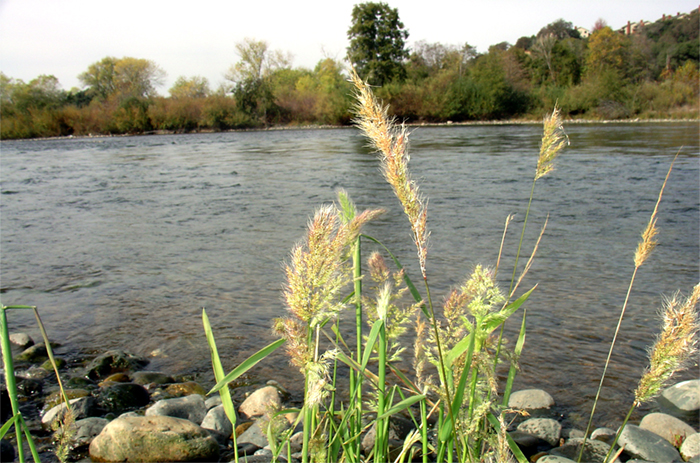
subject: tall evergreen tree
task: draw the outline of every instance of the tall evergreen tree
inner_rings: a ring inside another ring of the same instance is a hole
[[[347,50],[347,58],[355,67],[359,75],[373,85],[382,85],[393,80],[402,80],[406,74],[404,62],[409,56],[405,41],[408,37],[408,33],[399,18],[398,10],[390,7],[385,3],[366,2],[354,6],[352,14],[352,24],[348,31],[350,45]]]

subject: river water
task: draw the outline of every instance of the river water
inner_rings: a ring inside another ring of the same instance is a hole
[[[151,357],[149,369],[198,374],[204,382],[211,381],[209,357],[201,323],[201,307],[207,308],[227,370],[272,340],[271,319],[285,314],[281,298],[283,263],[293,245],[303,237],[307,221],[319,205],[333,201],[337,190],[344,187],[360,208],[386,208],[388,213],[364,230],[389,246],[417,281],[419,275],[407,222],[362,135],[352,128],[2,142],[0,211],[2,303],[37,305],[51,337],[64,343],[63,351],[89,353],[117,347]],[[659,329],[658,311],[664,298],[679,290],[688,293],[699,280],[699,151],[697,123],[567,125],[571,144],[556,161],[556,171],[537,182],[524,247],[527,256],[548,213],[549,223],[533,267],[522,288],[540,284],[527,305],[527,338],[516,388],[541,387],[553,394],[562,414],[583,428],[633,270],[633,254],[674,155],[681,150],[658,211],[659,245],[636,279],[596,421],[603,425],[621,421],[646,362],[646,351]],[[411,169],[429,201],[430,245],[428,267],[432,295],[438,303],[449,288],[459,284],[478,263],[494,266],[506,216],[515,212],[502,263],[502,287],[507,288],[534,172],[541,133],[540,125],[417,127],[411,133]],[[298,396],[304,383],[280,352],[255,369],[250,380],[277,379]],[[10,312],[10,327],[39,336],[29,313]],[[506,335],[514,340],[522,317],[519,312],[506,324]],[[697,364],[680,378],[699,377]]]

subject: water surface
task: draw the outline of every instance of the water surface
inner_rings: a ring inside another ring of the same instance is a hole
[[[365,231],[383,240],[405,264],[415,279],[419,274],[406,220],[364,139],[355,129],[334,129],[1,142],[0,218],[3,304],[37,304],[50,333],[69,352],[93,352],[122,347],[152,358],[150,369],[199,374],[204,382],[211,380],[208,352],[201,326],[201,307],[207,308],[226,367],[230,368],[272,340],[271,319],[285,314],[281,298],[283,265],[292,246],[302,238],[308,218],[319,205],[333,201],[338,188],[345,188],[360,208],[385,208],[388,212]],[[681,151],[659,210],[659,246],[638,275],[604,392],[599,423],[620,422],[646,361],[646,351],[659,327],[657,312],[664,297],[698,284],[699,156],[697,123],[568,125],[571,144],[556,162],[556,171],[537,182],[524,251],[527,256],[548,213],[550,221],[534,265],[522,288],[540,284],[527,305],[527,340],[517,387],[541,387],[549,391],[569,418],[580,427],[594,394],[633,269],[633,254],[674,154]],[[428,265],[433,297],[439,302],[449,288],[460,283],[478,263],[494,266],[506,215],[516,213],[506,245],[500,277],[507,288],[534,171],[541,132],[540,126],[423,127],[412,130],[411,170],[429,200],[430,247]],[[260,380],[277,379],[296,394],[301,394],[300,376],[279,353],[255,370]],[[11,328],[39,335],[29,314],[12,312]],[[506,325],[506,334],[513,340],[523,314],[518,314]],[[683,377],[698,377],[696,366]]]

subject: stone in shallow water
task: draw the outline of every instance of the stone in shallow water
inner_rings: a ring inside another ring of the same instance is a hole
[[[124,461],[155,462],[172,461],[218,461],[219,451],[219,445],[205,430],[190,421],[178,418],[165,416],[151,416],[147,417],[130,417],[120,418],[110,422],[90,444],[90,456],[93,461],[103,462]]]
[[[188,396],[169,399],[160,400],[146,410],[145,416],[168,416],[186,419],[198,425],[202,422],[206,414],[206,407],[205,402],[202,396],[198,394],[193,394]]]
[[[211,429],[228,436],[231,436],[233,432],[233,427],[231,422],[225,412],[223,405],[219,405],[209,410],[201,423],[201,426],[206,429]]]
[[[693,418],[697,423],[700,410],[700,378],[694,380],[684,381],[665,389],[657,400],[662,410],[672,415],[684,418],[687,417]]]
[[[171,384],[165,388],[165,392],[169,395],[173,397],[179,397],[188,396],[193,394],[197,394],[202,396],[206,396],[206,392],[204,388],[199,384],[193,381],[187,381],[187,382]]]
[[[28,334],[24,333],[11,333],[9,337],[10,342],[16,345],[26,349],[34,344],[34,342]]]
[[[559,444],[562,428],[560,423],[554,419],[546,418],[531,418],[518,425],[517,430],[536,436],[548,442],[550,445],[555,446]]]
[[[150,384],[156,384],[160,385],[165,384],[174,383],[174,379],[170,376],[159,372],[145,371],[142,371],[133,373],[133,382],[144,386]]]
[[[645,460],[660,463],[678,461],[681,459],[679,452],[666,440],[662,437],[650,431],[643,429],[636,425],[627,424],[621,433],[617,444],[625,447],[625,452],[633,458]]]
[[[148,404],[150,400],[149,392],[142,386],[132,383],[114,383],[108,387],[101,389],[98,396],[98,401],[103,408],[109,412],[118,413],[125,411],[142,407]]]
[[[279,408],[281,404],[281,400],[279,394],[278,389],[272,386],[267,386],[257,390],[248,397],[240,406],[238,411],[246,418],[250,418],[265,415],[269,410]]]
[[[691,426],[677,418],[667,414],[661,413],[650,413],[642,418],[639,427],[652,432],[664,438],[675,447],[679,447],[684,438],[696,432]]]
[[[525,390],[517,391],[511,394],[508,404],[508,408],[531,410],[548,409],[555,405],[554,400],[550,394],[543,390],[537,389],[527,389]]]
[[[103,379],[112,374],[127,371],[138,370],[146,366],[149,362],[146,358],[118,350],[111,350],[95,358],[88,366],[86,375],[89,379],[94,380]]]
[[[586,443],[581,462],[582,461],[589,462],[603,462],[610,449],[609,445],[601,441],[588,439]],[[576,461],[583,442],[583,438],[570,438],[564,445],[552,449],[549,453],[552,455],[567,458]],[[619,458],[614,461],[619,463]]]

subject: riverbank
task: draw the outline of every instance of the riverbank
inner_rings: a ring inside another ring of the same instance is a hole
[[[43,137],[8,139],[0,139],[0,142],[21,140],[26,141],[61,140],[107,138],[158,135],[175,135],[221,133],[249,132],[310,130],[355,129],[354,125],[303,125],[291,124],[264,127],[218,130],[206,129],[186,131],[162,130],[156,130],[138,133],[72,135],[56,137]],[[501,120],[448,122],[418,122],[406,123],[405,126],[410,128],[427,127],[447,127],[492,126],[525,125],[542,125],[542,119],[513,119]],[[644,119],[640,118],[624,119],[576,119],[570,118],[563,121],[564,126],[574,124],[579,125],[610,124],[636,124],[657,123],[664,124],[700,122],[700,117],[696,118],[654,118]]]
[[[273,459],[265,431],[270,419],[270,410],[299,406],[298,399],[290,396],[285,387],[275,381],[238,383],[231,390],[237,413],[235,433],[237,446],[234,452],[232,435],[234,430],[224,412],[219,395],[207,396],[206,392],[213,384],[201,384],[195,376],[173,376],[166,372],[148,371],[149,359],[123,351],[109,351],[93,357],[59,358],[60,372],[74,415],[65,441],[57,441],[51,426],[55,419],[66,415],[54,374],[47,361],[45,347],[35,344],[26,334],[12,334],[15,368],[21,402],[20,409],[37,443],[42,462],[57,462],[56,449],[64,448],[72,461],[234,461],[236,450],[240,459],[245,455],[248,462],[268,462]],[[700,440],[698,417],[700,409],[700,379],[680,383],[666,389],[656,402],[653,410],[636,423],[628,424],[618,443],[624,447],[619,460],[638,459],[652,461],[700,461]],[[516,416],[509,426],[509,433],[530,460],[542,463],[568,463],[575,459],[582,442],[583,430],[561,426],[567,419],[556,413],[556,395],[540,389],[514,391],[508,407],[528,412],[523,416]],[[602,461],[617,430],[608,428],[598,428],[589,436],[583,461]],[[398,446],[414,426],[408,416],[395,415],[390,426]],[[290,461],[299,458],[299,429],[293,429]],[[14,438],[5,436],[2,461],[11,461],[9,445],[15,445]],[[3,388],[2,422],[11,416],[6,392]],[[300,426],[293,415],[282,427]],[[372,448],[370,433],[363,437],[363,447]]]

